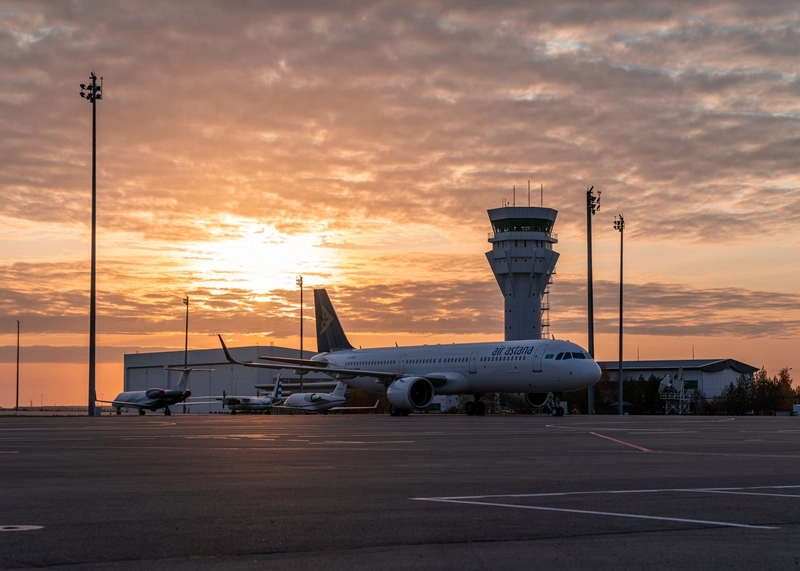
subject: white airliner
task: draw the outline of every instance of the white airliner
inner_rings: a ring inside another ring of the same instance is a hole
[[[238,411],[246,411],[251,412],[268,410],[274,406],[279,404],[283,401],[282,392],[282,381],[279,375],[270,396],[261,397],[247,396],[236,396],[228,395],[223,392],[223,397],[214,397],[218,400],[222,402],[223,407],[229,408],[233,416]]]
[[[435,395],[474,395],[475,400],[466,404],[467,415],[485,414],[485,404],[480,400],[486,392],[512,393],[512,397],[531,407],[549,406],[553,415],[563,415],[556,393],[586,388],[597,382],[601,374],[600,368],[587,352],[570,341],[539,339],[535,340],[365,349],[355,349],[348,341],[326,291],[314,289],[316,312],[318,354],[310,359],[259,357],[270,363],[252,362],[238,363],[247,366],[274,369],[293,369],[299,373],[313,371],[322,372],[353,387],[375,393],[385,393],[391,405],[391,415],[407,416],[412,409],[425,409]],[[234,362],[228,353],[220,336],[228,360]]]
[[[176,369],[171,368],[167,370],[179,370],[182,374],[175,389],[168,389],[154,388],[143,390],[122,392],[112,401],[98,400],[96,401],[110,404],[116,409],[116,413],[120,415],[123,408],[133,408],[138,409],[139,415],[144,415],[146,410],[155,411],[163,407],[165,415],[172,415],[169,406],[181,403],[186,406],[209,403],[203,402],[195,402],[189,403],[185,402],[192,394],[187,388],[189,375],[194,370],[210,370],[186,368]]]

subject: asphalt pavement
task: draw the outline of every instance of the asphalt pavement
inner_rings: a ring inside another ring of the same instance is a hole
[[[0,568],[107,569],[260,568],[267,569],[656,569],[800,569],[800,417],[661,417],[490,415],[483,417],[421,414],[399,419],[385,415],[147,415],[95,417],[0,417]]]

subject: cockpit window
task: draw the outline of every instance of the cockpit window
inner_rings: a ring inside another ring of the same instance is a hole
[[[586,358],[583,352],[572,352],[572,357],[576,359],[584,359]]]
[[[545,359],[553,359],[554,355],[555,354],[547,354],[545,357]]]
[[[571,359],[572,358],[572,354],[569,352],[565,352],[564,355],[563,360]]]
[[[560,353],[556,356],[556,360],[562,360],[564,353]]]

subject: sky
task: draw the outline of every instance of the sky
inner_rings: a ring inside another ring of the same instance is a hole
[[[184,348],[185,295],[190,297],[190,348],[216,348],[216,332],[237,345],[299,346],[299,274],[305,279],[305,349],[314,349],[312,288],[327,287],[352,343],[362,346],[499,340],[503,334],[503,299],[484,256],[490,227],[486,210],[510,202],[538,204],[559,210],[554,230],[560,256],[551,288],[551,333],[587,346],[586,189],[601,191],[600,211],[593,217],[596,359],[614,361],[618,357],[620,233],[613,229],[614,216],[624,215],[624,359],[733,358],[776,374],[784,366],[800,371],[800,76],[800,6],[796,1],[640,2],[551,1],[443,2],[188,1],[164,2],[0,0],[0,407],[15,405],[17,325],[20,321],[20,404],[85,404],[88,384],[92,108],[78,93],[92,70],[103,80],[103,99],[97,103],[97,393],[107,398],[122,389],[124,353]]]

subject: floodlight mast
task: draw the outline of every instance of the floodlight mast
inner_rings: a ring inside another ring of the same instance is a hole
[[[587,204],[587,252],[588,296],[588,350],[593,359],[595,356],[594,344],[593,293],[592,254],[592,216],[596,214],[600,208],[600,197],[601,191],[598,190],[597,197],[593,195],[593,186],[586,190]],[[588,414],[594,414],[594,386],[588,387],[588,395],[587,404]]]
[[[188,332],[189,310],[189,298],[188,293],[184,299],[183,297],[183,302],[186,306],[185,331],[185,342],[184,365],[184,369],[188,369]]]
[[[94,416],[95,410],[96,393],[95,389],[96,361],[96,101],[102,99],[102,77],[100,77],[101,85],[97,86],[97,77],[92,70],[90,76],[91,84],[80,84],[81,89],[80,96],[92,104],[92,202],[91,225],[91,275],[90,298],[90,335],[89,358],[89,379],[88,416]]]
[[[619,305],[619,348],[618,381],[618,414],[623,415],[623,328],[623,241],[625,222],[621,214],[615,217],[614,228],[620,232],[620,282]]]
[[[296,279],[296,284],[300,289],[300,358],[304,359],[303,340],[304,335],[303,330],[303,326],[304,322],[303,315],[303,275],[298,275]],[[304,392],[303,391],[303,378],[304,374],[302,371],[300,374],[300,393]]]

